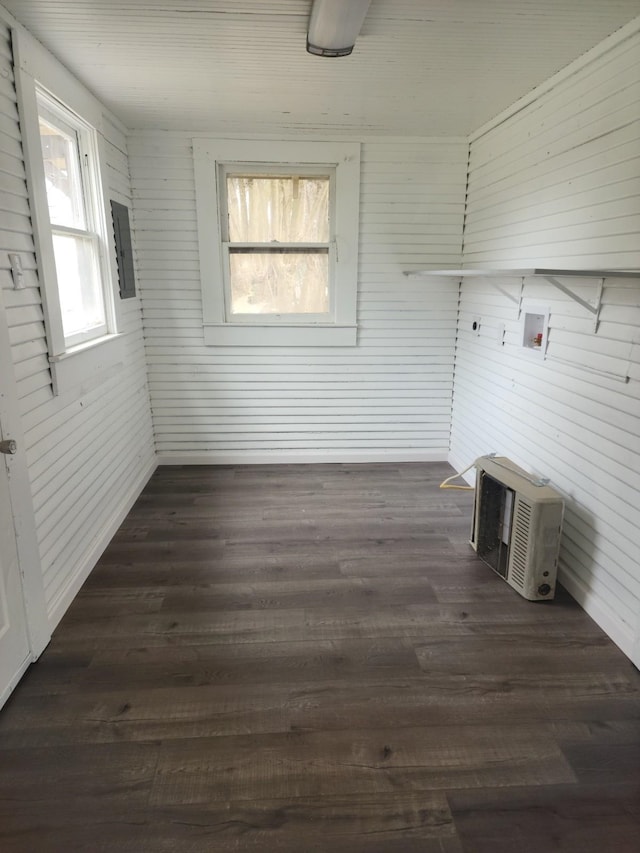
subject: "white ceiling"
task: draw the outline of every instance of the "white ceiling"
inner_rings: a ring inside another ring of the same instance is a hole
[[[1,0],[7,9],[76,74],[128,127],[266,133],[307,129],[323,132],[437,136],[467,135],[640,13],[640,0],[373,0],[352,56],[334,59],[310,56],[304,48],[311,0],[71,0]]]

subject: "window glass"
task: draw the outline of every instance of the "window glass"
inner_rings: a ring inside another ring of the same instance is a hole
[[[328,174],[300,176],[296,174],[282,175],[271,173],[226,173],[225,185],[226,190],[228,281],[227,319],[242,319],[241,315],[260,315],[264,318],[286,315],[328,316],[331,308],[330,279],[330,178]]]
[[[53,233],[53,243],[59,286],[59,297],[65,338],[88,334],[97,329],[101,329],[105,323],[105,309],[99,275],[96,265],[96,255],[93,241],[72,235]]]
[[[328,261],[328,249],[311,252],[285,251],[268,252],[259,250],[239,251],[230,249],[231,314],[323,314],[329,312]]]
[[[227,175],[227,193],[229,236],[230,242],[297,242],[326,243],[329,239],[329,177]]]
[[[50,120],[40,115],[39,123],[42,152],[44,165],[47,197],[51,224],[83,229],[87,227],[82,187],[78,134],[71,128],[64,127],[62,122],[57,126]]]

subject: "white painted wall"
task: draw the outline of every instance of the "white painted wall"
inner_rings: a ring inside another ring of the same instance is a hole
[[[129,142],[139,271],[156,442],[161,462],[227,462],[445,459],[448,451],[457,297],[448,284],[427,288],[421,280],[405,278],[403,269],[458,265],[460,258],[467,156],[466,140],[366,139],[362,147],[361,213],[358,301],[358,346],[345,348],[311,348],[205,347],[203,341],[191,134],[134,133]]]
[[[0,21],[0,183],[2,202],[0,208],[0,281],[9,329],[36,526],[47,613],[52,629],[57,623],[155,466],[155,462],[144,358],[140,302],[135,298],[122,303],[120,331],[124,334],[125,359],[120,368],[62,396],[53,395],[29,207],[8,27]],[[125,134],[105,115],[110,197],[125,204],[131,204]],[[6,253],[19,252],[25,272],[25,289],[14,290]]]
[[[493,286],[497,284],[513,298],[519,297],[521,280],[466,279],[461,287],[450,460],[459,471],[483,453],[496,451],[549,478],[566,495],[566,518],[561,555],[560,580],[629,656],[640,664],[640,279],[606,279],[601,322],[596,335],[590,313],[541,279],[524,279],[524,297],[551,309],[548,359],[539,359],[521,349],[517,304]],[[582,59],[575,74],[567,74],[531,103],[472,140],[463,262],[468,267],[640,268],[640,36],[637,32],[623,40],[612,39],[598,49],[592,62]],[[595,298],[595,287],[583,278],[572,285],[585,300]],[[472,333],[472,318],[481,317],[480,335]],[[505,329],[504,344],[498,342],[502,323]]]

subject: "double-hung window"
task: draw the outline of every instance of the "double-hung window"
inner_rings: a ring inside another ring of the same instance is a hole
[[[212,345],[336,346],[356,344],[356,309],[359,180],[359,144],[337,143],[230,141],[194,139],[194,153],[205,343]]]
[[[259,172],[254,169],[222,166],[219,184],[224,208],[222,219],[222,243],[224,256],[226,321],[253,321],[257,315],[264,320],[330,321],[333,314],[333,287],[329,273],[334,247],[330,237],[330,205],[335,169],[328,174],[326,169],[313,175],[308,168],[303,174],[285,173],[283,169]]]
[[[101,253],[98,214],[100,200],[96,166],[97,162],[95,131],[81,119],[42,90],[37,89],[39,129],[47,202],[55,261],[57,287],[65,349],[104,336],[108,331],[104,281],[100,257]]]
[[[110,194],[107,176],[104,131],[106,125],[104,107],[33,38],[22,29],[12,33],[19,112],[37,264],[37,272],[46,332],[47,351],[54,395],[77,396],[109,379],[124,365],[123,338],[117,331],[118,304],[113,297],[117,283],[114,232],[108,217],[106,202]]]

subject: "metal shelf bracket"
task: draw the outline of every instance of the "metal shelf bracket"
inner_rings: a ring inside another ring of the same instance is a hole
[[[594,325],[593,329],[594,333],[598,331],[605,278],[600,279],[596,298],[594,302],[585,300],[556,278],[550,275],[544,275],[544,278],[550,283],[594,315]]]
[[[508,292],[508,291],[499,285],[494,282],[491,282],[494,289],[498,291],[505,297],[509,300],[519,305],[521,301],[521,295],[517,297]]]

